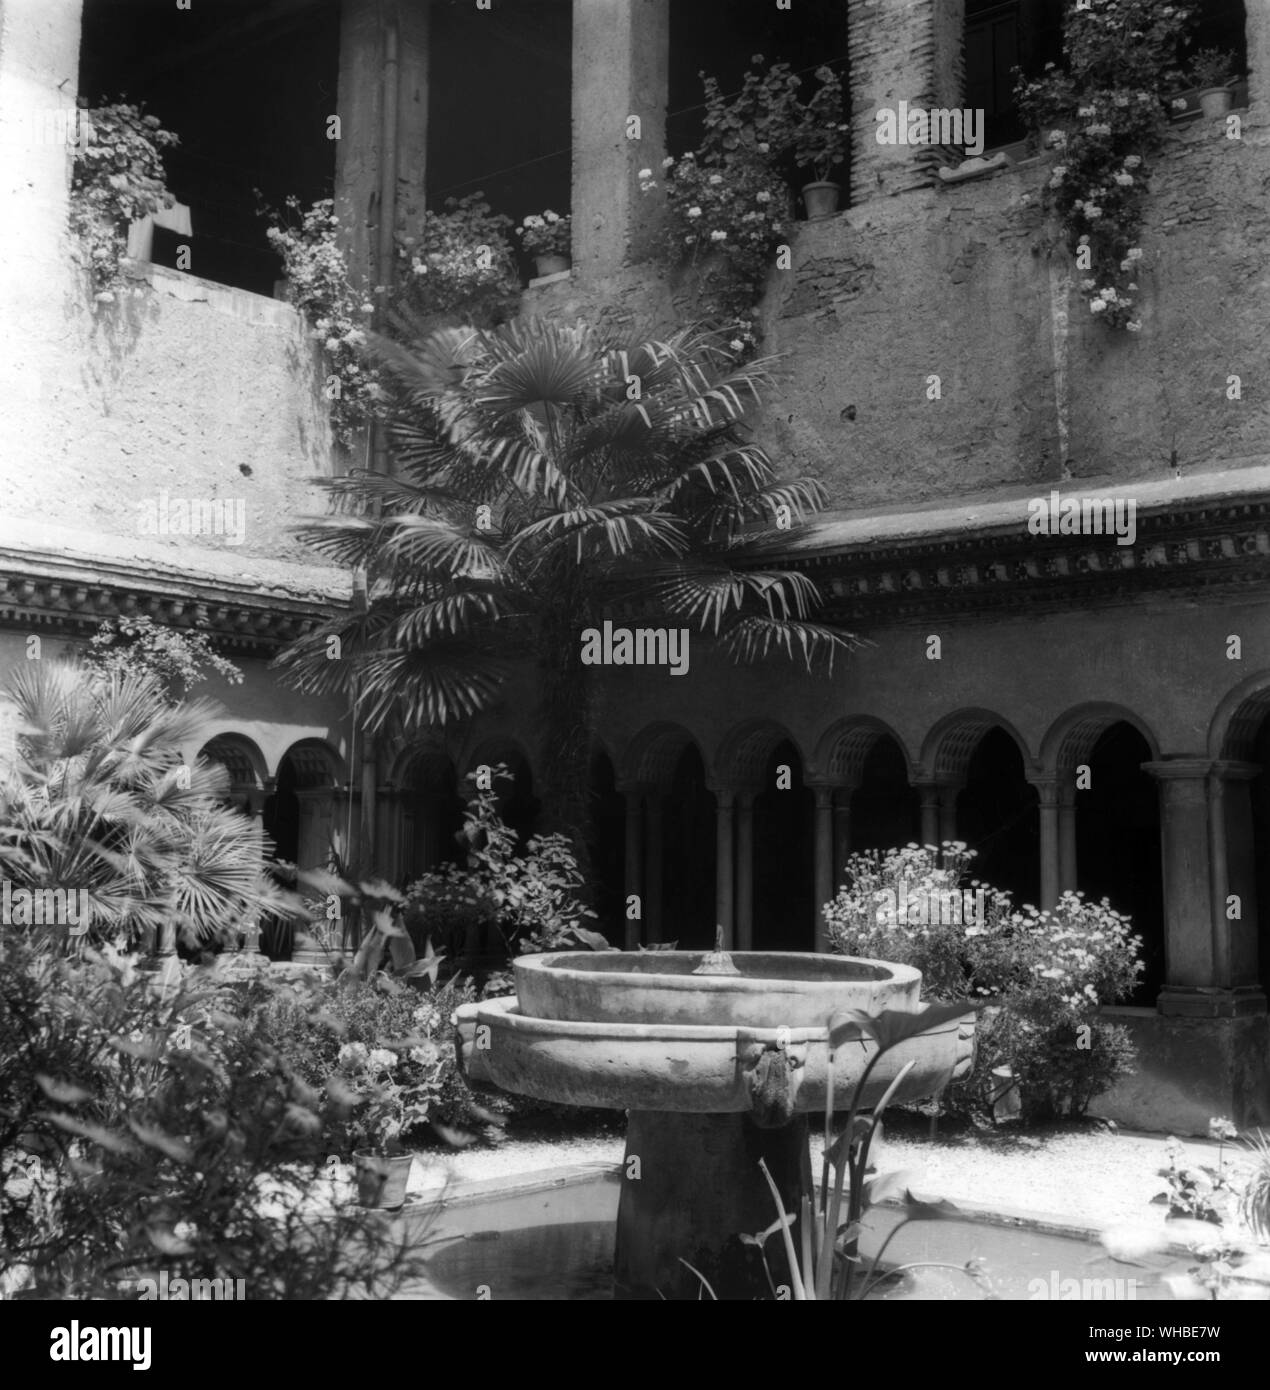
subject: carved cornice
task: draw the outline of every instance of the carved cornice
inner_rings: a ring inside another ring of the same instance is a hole
[[[85,572],[81,578],[64,572],[48,574],[29,561],[18,563],[0,555],[0,628],[67,638],[91,636],[106,619],[122,616],[147,616],[155,622],[175,628],[197,628],[212,637],[219,648],[242,655],[272,656],[283,646],[305,634],[342,605],[337,600],[323,601],[198,582],[181,583],[166,574],[149,578]]]
[[[1270,581],[1270,499],[1186,506],[1137,517],[1137,534],[1133,546],[1119,546],[1112,535],[1029,535],[1024,517],[1017,529],[952,533],[880,544],[856,543],[837,551],[795,554],[782,563],[802,570],[820,584],[830,621],[852,623],[981,617],[987,612],[1067,610],[1099,604],[1128,603],[1154,592],[1227,595]]]

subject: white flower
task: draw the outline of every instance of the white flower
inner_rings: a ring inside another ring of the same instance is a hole
[[[1132,169],[1136,168],[1141,165],[1142,161],[1141,157],[1136,155],[1127,155],[1124,161],[1125,168]]]
[[[761,190],[755,194],[757,202],[764,203],[770,202],[771,194],[765,190]]]
[[[174,1225],[172,1233],[178,1240],[189,1241],[199,1233],[196,1224],[183,1220],[179,1220]]]
[[[1083,210],[1087,218],[1091,220],[1096,220],[1102,215],[1102,210],[1100,206],[1088,203],[1086,203]]]
[[[726,230],[712,230],[710,236],[712,241],[720,242],[726,240],[727,236]]]
[[[1171,103],[1172,110],[1181,111],[1186,109],[1188,104],[1187,99],[1180,97],[1175,97]]]
[[[729,345],[732,351],[739,352],[743,350],[744,345],[740,339],[735,338],[731,340]]]
[[[361,1065],[367,1060],[368,1051],[364,1044],[357,1042],[342,1044],[338,1054],[338,1064],[342,1066]]]
[[[712,185],[717,185],[722,184],[723,180],[722,175],[716,173],[709,176],[708,182]]]
[[[364,313],[374,313],[374,305],[369,302],[363,302],[361,306],[361,311]]]
[[[702,216],[702,209],[698,206],[692,206],[687,211],[687,217],[691,219],[695,219]]]
[[[370,1052],[369,1063],[376,1070],[392,1070],[397,1064],[398,1058],[396,1053],[388,1049],[376,1048]]]
[[[332,353],[338,350],[340,343],[340,339],[333,337],[328,337],[325,341],[324,346],[327,351]]]
[[[1135,183],[1135,179],[1131,174],[1125,173],[1119,173],[1115,175],[1115,181],[1119,186],[1126,187],[1131,186]]]
[[[651,178],[653,172],[651,168],[644,168],[638,171],[637,177],[642,179]],[[663,167],[668,167],[664,162],[663,163]]]
[[[762,153],[768,153],[770,150],[770,144],[767,142],[759,142],[757,145],[758,150]]]
[[[1140,247],[1130,247],[1126,254],[1127,259],[1131,261],[1136,261],[1142,258],[1144,253]]]
[[[1097,314],[1105,311],[1107,307],[1106,302],[1101,298],[1094,298],[1090,303],[1091,312]]]
[[[666,156],[662,161],[662,165],[663,169],[668,169],[674,166],[675,160],[673,156]]]

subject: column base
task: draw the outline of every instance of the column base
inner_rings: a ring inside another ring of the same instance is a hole
[[[1257,985],[1232,989],[1213,989],[1165,986],[1157,1000],[1157,1011],[1164,1016],[1199,1018],[1230,1018],[1250,1016],[1267,1013],[1267,996]]]
[[[617,1223],[614,1269],[615,1298],[666,1300],[707,1298],[697,1277],[679,1261],[686,1260],[705,1276],[719,1299],[772,1298],[758,1250],[741,1242],[738,1236],[763,1231],[778,1217],[774,1201],[757,1163],[764,1158],[789,1213],[797,1214],[807,1140],[807,1122],[801,1115],[780,1129],[760,1129],[744,1114],[713,1115],[631,1111]],[[788,1271],[779,1232],[766,1246],[768,1264],[775,1284],[788,1283]]]
[[[1108,1007],[1101,1012],[1106,1021],[1126,1026],[1137,1050],[1137,1069],[1091,1105],[1090,1113],[1132,1128],[1163,1133],[1205,1135],[1211,1117],[1225,1116],[1242,1129],[1270,1125],[1270,1022],[1262,995],[1260,1012],[1200,1016]]]

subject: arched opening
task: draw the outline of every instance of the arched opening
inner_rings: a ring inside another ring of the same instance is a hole
[[[263,802],[262,779],[257,769],[264,765],[258,750],[246,739],[236,734],[221,734],[210,740],[200,752],[199,757],[221,766],[225,771],[227,779],[225,802],[248,816],[255,814]]]
[[[661,937],[664,942],[677,941],[680,949],[711,949],[715,940],[715,798],[706,785],[705,765],[695,743],[688,743],[677,757],[664,800],[662,822],[664,863]]]
[[[621,944],[625,934],[624,851],[625,819],[625,801],[616,788],[616,774],[611,758],[602,750],[597,750],[592,757],[590,767],[590,806],[589,829],[590,880],[594,890],[592,906],[597,913],[596,926],[614,944]]]
[[[881,735],[863,759],[859,783],[850,794],[851,824],[850,850],[885,849],[904,845],[920,838],[920,800],[917,792],[910,784],[906,759],[897,742],[888,735]],[[835,864],[835,889],[841,881],[842,866]]]
[[[753,945],[755,950],[811,950],[814,946],[814,796],[804,784],[802,761],[795,745],[785,738],[774,747],[767,760],[761,789],[753,798]]]
[[[1089,769],[1089,788],[1077,790],[1075,806],[1078,886],[1094,903],[1106,897],[1115,911],[1130,914],[1135,932],[1143,939],[1144,974],[1130,1004],[1153,1005],[1165,981],[1163,890],[1158,785],[1140,765],[1153,757],[1143,733],[1125,721],[1110,724],[1097,738],[1085,761]]]
[[[965,784],[957,799],[957,837],[978,853],[972,865],[972,875],[1013,894],[1017,903],[1040,903],[1039,815],[1036,790],[1026,781],[1024,760],[1016,741],[1001,727],[989,729],[977,742],[967,764]]]
[[[441,751],[420,752],[412,759],[405,777],[401,798],[401,886],[405,887],[426,871],[445,863],[463,863],[467,854],[461,840],[464,806],[459,793],[456,773],[452,760]]]

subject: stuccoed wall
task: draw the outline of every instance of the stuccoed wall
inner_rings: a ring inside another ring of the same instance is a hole
[[[173,272],[150,269],[139,297],[93,307],[87,275],[75,261],[66,228],[72,150],[45,137],[36,113],[73,108],[81,7],[76,0],[13,0],[0,8],[0,318],[0,488],[6,515],[64,523],[125,537],[137,535],[141,505],[166,488],[172,497],[244,501],[247,530],[239,554],[312,560],[288,530],[296,514],[326,510],[309,477],[331,471],[330,442],[317,359],[297,315],[286,305]],[[219,546],[224,540],[209,535],[200,543]],[[179,565],[180,537],[170,547]]]
[[[1041,195],[1053,158],[1039,159],[988,179],[879,197],[827,219],[797,225],[790,270],[772,270],[763,304],[764,351],[782,354],[781,379],[756,421],[759,435],[783,472],[823,478],[834,508],[894,505],[963,495],[1008,484],[1058,482],[1063,468],[1056,366],[1066,367],[1067,451],[1073,477],[1170,477],[1174,442],[1184,471],[1265,454],[1270,418],[1263,364],[1270,359],[1270,284],[1264,249],[1270,240],[1270,136],[1242,112],[1243,138],[1226,139],[1222,123],[1174,127],[1153,175],[1145,229],[1141,333],[1108,330],[1089,311],[1072,260],[1041,211]],[[672,321],[677,283],[654,263],[532,288],[524,296],[524,313],[594,314],[631,324]],[[1242,400],[1227,399],[1227,376],[1240,376]],[[930,376],[939,376],[939,399],[930,399]]]

